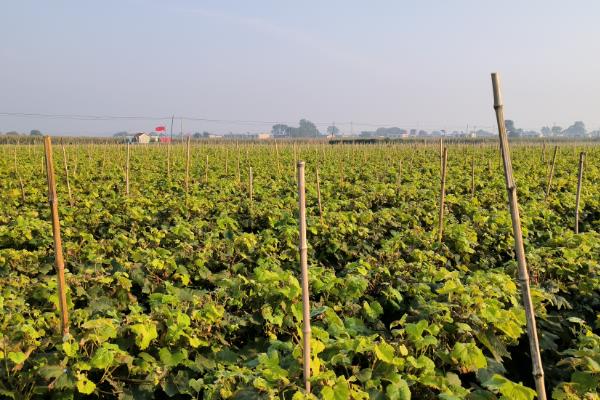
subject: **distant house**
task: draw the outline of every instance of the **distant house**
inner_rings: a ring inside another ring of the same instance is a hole
[[[133,135],[133,139],[132,142],[135,143],[145,144],[150,143],[150,135],[144,132],[140,132]]]
[[[270,133],[266,132],[262,132],[264,133],[259,133],[256,138],[259,140],[263,140],[270,139],[272,137]]]

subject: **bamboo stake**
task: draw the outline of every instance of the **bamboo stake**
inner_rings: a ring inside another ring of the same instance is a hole
[[[440,199],[439,217],[438,238],[438,242],[442,242],[443,235],[444,221],[445,196],[446,177],[447,161],[447,147],[444,147],[442,154],[441,184]]]
[[[278,175],[281,175],[281,168],[280,164],[279,153],[277,143],[277,139],[275,139],[275,145],[276,159]]]
[[[103,149],[103,154],[101,166],[101,170],[100,172],[103,177],[104,175],[105,166],[106,160],[106,148]]]
[[[474,156],[471,161],[471,199],[473,199],[475,195],[475,163]]]
[[[225,150],[225,174],[227,177],[228,173],[228,147],[226,147]]]
[[[61,145],[63,156],[63,161],[65,173],[67,188],[68,189],[69,203],[72,207],[73,205],[73,201],[71,188],[69,178],[68,162],[67,160],[66,151],[61,137]]]
[[[252,167],[249,167],[249,198],[251,205],[253,201],[253,171]]]
[[[66,286],[64,272],[64,264],[61,235],[60,230],[60,222],[58,212],[58,200],[56,192],[56,188],[51,140],[49,136],[44,137],[44,144],[46,167],[46,171],[48,186],[48,199],[51,210],[53,239],[54,239],[55,267],[57,271],[59,308],[61,315],[61,330],[63,337],[69,334],[68,317],[68,309],[66,295]]]
[[[167,144],[167,178],[170,179],[171,171],[171,141],[169,140]]]
[[[18,169],[16,147],[13,148],[14,156],[14,167],[15,173],[17,177],[19,179],[20,189],[21,187],[22,202],[25,203],[26,199],[25,193],[25,189],[23,181]]]
[[[318,203],[320,219],[320,222],[323,223],[323,213],[321,195],[320,185],[319,170],[317,166],[316,171],[316,181],[317,187]]]
[[[305,390],[308,394],[311,390],[310,383],[311,344],[310,346],[311,335],[308,278],[307,253],[306,226],[305,191],[305,162],[299,161],[297,165],[298,197],[299,195],[299,246],[302,290],[303,310],[303,366]]]
[[[185,189],[187,195],[189,191],[189,179],[190,159],[190,136],[187,137],[186,148],[186,155],[185,176]]]
[[[534,378],[538,396],[538,400],[546,400],[546,393],[544,381],[544,374],[540,352],[534,312],[531,295],[529,281],[529,276],[526,262],[517,197],[516,185],[514,180],[510,153],[504,120],[504,116],[498,75],[492,72],[492,78],[494,105],[498,127],[504,168],[505,179],[512,221],[515,244],[515,250],[518,262],[519,280],[526,316],[527,327],[532,363],[532,373]]]
[[[236,140],[237,154],[237,165],[236,169],[237,179],[238,185],[241,181],[240,162],[240,150],[238,142]]]
[[[550,172],[548,178],[547,187],[545,197],[546,200],[548,198],[550,193],[552,180],[554,171],[558,146],[555,146],[554,149]]]
[[[546,142],[544,139],[543,143],[542,152],[542,163],[545,163],[546,161]]]
[[[294,173],[297,174],[297,162],[298,164],[297,157],[297,151],[296,142],[294,142],[293,145],[293,157]]]
[[[130,145],[131,144],[127,143],[126,166],[125,176],[126,182],[126,196],[129,196],[130,192],[129,176],[130,166]]]
[[[209,161],[209,157],[207,153],[206,157],[205,174],[205,184],[208,184],[208,179]]]
[[[79,157],[79,147],[77,144],[76,148],[74,165],[73,170],[73,177],[76,177],[78,173]]]
[[[443,137],[440,137],[439,145],[440,157],[440,172],[443,168],[443,153],[444,149],[443,142]]]
[[[399,160],[398,170],[397,177],[397,186],[399,187],[401,186],[401,182],[402,174],[401,176],[402,170],[402,160]]]
[[[582,184],[583,176],[584,161],[585,157],[585,151],[580,153],[579,161],[578,178],[578,182],[576,196],[575,220],[575,233],[578,234],[579,232],[579,218],[580,200]]]

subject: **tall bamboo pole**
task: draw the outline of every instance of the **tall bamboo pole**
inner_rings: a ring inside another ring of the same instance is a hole
[[[187,195],[189,191],[189,179],[190,159],[190,136],[187,137],[186,148],[186,154],[185,175],[185,189]]]
[[[69,333],[68,318],[68,309],[66,295],[66,286],[64,272],[64,264],[61,235],[60,230],[60,222],[58,212],[58,200],[56,192],[56,188],[51,140],[49,136],[44,137],[44,144],[46,167],[46,171],[48,186],[48,199],[51,210],[53,239],[54,239],[55,267],[57,272],[58,286],[58,294],[59,306],[61,317],[61,327],[62,335],[65,336]]]
[[[277,142],[277,139],[274,139],[275,149],[276,155],[276,159],[278,175],[281,175],[281,169],[279,153]]]
[[[24,182],[23,181],[18,169],[16,147],[13,147],[14,159],[14,167],[15,173],[19,181],[21,192],[22,202],[25,203],[26,199]]]
[[[71,188],[69,178],[69,174],[68,163],[65,148],[61,137],[61,145],[63,156],[63,161],[66,180],[67,187],[68,191],[69,203],[72,207],[73,205],[73,201]]]
[[[471,199],[473,199],[475,195],[475,161],[474,157],[472,157],[471,162]]]
[[[240,160],[240,151],[239,144],[236,140],[237,156],[237,164],[236,169],[237,181],[239,185],[241,181]]]
[[[130,192],[129,176],[130,166],[130,145],[128,141],[127,145],[126,156],[126,169],[125,173],[126,187],[126,196],[129,196]]]
[[[297,157],[297,151],[296,142],[293,142],[292,147],[293,145],[293,157],[294,173],[297,174],[297,162],[298,164]]]
[[[397,176],[397,186],[399,187],[401,186],[402,174],[402,160],[399,160]]]
[[[534,378],[538,396],[538,400],[546,400],[546,394],[544,380],[544,375],[535,320],[535,316],[532,301],[529,282],[529,276],[526,262],[517,197],[516,185],[514,180],[509,146],[505,127],[502,100],[500,90],[499,78],[496,73],[492,73],[492,78],[494,105],[498,127],[504,168],[505,179],[512,221],[519,275],[519,283],[526,315],[527,328],[532,362],[532,373]]]
[[[100,172],[101,176],[104,176],[104,173],[106,161],[106,147],[103,147],[103,152],[101,166],[101,170]]]
[[[439,145],[440,157],[440,171],[442,170],[443,166],[443,152],[444,148],[443,141],[443,137],[440,137]]]
[[[205,172],[205,184],[208,184],[208,180],[209,162],[209,156],[207,153],[206,157]]]
[[[549,173],[546,191],[545,198],[546,199],[548,198],[550,193],[552,180],[555,167],[556,157],[558,148],[557,144],[554,148],[554,150],[551,164],[551,168]]]
[[[444,147],[442,152],[441,167],[441,183],[439,211],[438,241],[438,242],[442,242],[444,226],[444,219],[445,197],[446,176],[447,162],[447,147]]]
[[[320,219],[320,222],[323,223],[323,213],[321,196],[320,183],[319,170],[317,166],[316,171],[316,181],[317,187],[318,203]]]
[[[579,218],[580,200],[582,184],[583,176],[584,161],[585,157],[585,152],[581,152],[579,159],[578,178],[578,182],[576,196],[575,220],[575,233],[578,234],[579,232]]]
[[[542,163],[545,163],[546,161],[546,142],[544,139],[542,149]]]
[[[309,299],[308,277],[307,254],[306,225],[305,188],[305,162],[299,161],[297,165],[297,174],[299,205],[299,246],[302,290],[303,312],[303,344],[304,348],[303,361],[304,383],[306,392],[310,392],[310,373],[311,347],[310,343],[311,337],[310,312]]]
[[[253,171],[252,167],[249,167],[249,189],[248,187],[249,194],[249,198],[251,205],[253,201]]]
[[[167,178],[170,179],[171,171],[171,143],[170,139],[167,143]]]

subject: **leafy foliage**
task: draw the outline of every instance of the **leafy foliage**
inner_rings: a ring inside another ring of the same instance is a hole
[[[323,399],[534,399],[524,315],[518,287],[509,210],[496,146],[454,146],[450,148],[444,243],[437,243],[437,202],[440,178],[437,147],[425,145],[326,146],[318,143],[270,145],[201,144],[192,149],[190,192],[186,195],[183,183],[185,153],[182,145],[172,145],[167,175],[167,146],[132,147],[131,196],[124,196],[124,148],[113,145],[75,145],[66,147],[74,205],[69,205],[61,150],[55,154],[70,314],[71,336],[61,338],[51,231],[40,145],[1,147],[0,166],[0,398],[31,398],[116,397],[124,399],[172,398],[305,398],[302,380],[302,311],[297,250],[297,206],[293,159],[307,161],[307,202],[312,334],[312,395]],[[547,384],[555,399],[596,398],[600,382],[599,298],[600,196],[598,149],[588,146],[579,236],[572,233],[578,147],[567,145],[558,158],[550,198],[544,201],[547,165],[541,161],[539,147],[514,147],[513,158]],[[324,210],[323,221],[319,219],[315,170],[319,166]],[[250,165],[255,173],[252,203],[245,183]],[[471,199],[470,158],[476,161],[475,197]]]

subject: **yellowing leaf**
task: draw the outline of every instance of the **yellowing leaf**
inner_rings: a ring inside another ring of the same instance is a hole
[[[96,387],[95,383],[89,380],[86,375],[82,374],[78,374],[77,376],[77,380],[76,385],[78,391],[83,394],[89,394],[93,393]]]
[[[389,344],[382,340],[382,342],[378,344],[374,347],[374,351],[377,358],[382,361],[392,364],[394,360],[394,348]]]
[[[158,337],[157,331],[155,326],[150,320],[145,323],[135,324],[130,327],[131,331],[136,334],[135,341],[139,348],[143,350],[149,347],[150,342]]]

